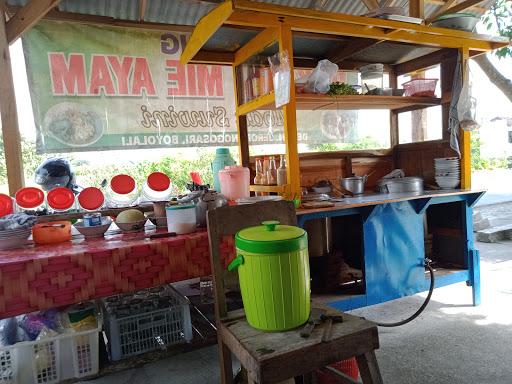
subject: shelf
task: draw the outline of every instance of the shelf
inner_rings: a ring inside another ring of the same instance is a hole
[[[266,192],[283,193],[285,192],[288,185],[283,185],[279,186],[273,185],[251,185],[250,187],[250,191],[255,192]]]
[[[428,107],[441,105],[441,98],[419,97],[394,96],[356,95],[350,95],[332,96],[321,94],[296,94],[296,110],[348,110],[371,109],[386,109],[398,112],[406,112]],[[243,115],[256,110],[270,110],[275,109],[275,101],[273,92],[255,99],[238,107],[238,115]]]
[[[359,109],[387,109],[401,111],[413,110],[441,104],[441,99],[437,98],[419,97],[389,96],[361,95],[354,95],[332,96],[320,94],[296,94],[296,104],[298,110],[333,110],[350,109],[354,110]]]

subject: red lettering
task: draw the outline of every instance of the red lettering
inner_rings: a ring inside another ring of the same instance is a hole
[[[115,91],[111,76],[106,60],[105,56],[101,55],[93,55],[91,58],[91,76],[89,88],[89,93],[93,95],[99,95],[103,91],[104,94],[110,96],[115,95]]]
[[[49,61],[52,85],[53,93],[55,95],[86,95],[85,61],[83,54],[69,54],[67,63],[63,53],[49,53]]]
[[[167,79],[169,84],[167,91],[168,96],[187,96],[186,84],[187,86],[185,66],[180,64],[178,60],[166,60],[166,69],[169,71],[167,75]]]
[[[206,95],[209,96],[223,96],[222,77],[222,70],[221,66],[217,66],[197,65],[198,89],[198,94],[202,96]],[[207,69],[210,68],[210,71]]]
[[[197,95],[197,91],[196,70],[196,66],[194,65],[188,65],[186,66],[187,70],[187,75],[188,95],[191,96],[195,96]]]
[[[129,95],[129,79],[131,71],[133,61],[133,57],[123,57],[121,64],[118,56],[107,56],[108,61],[115,75],[117,80],[118,90],[118,94],[122,96]]]
[[[142,89],[144,89],[147,96],[155,96],[156,94],[155,87],[152,78],[151,72],[148,64],[146,58],[139,57],[135,59],[134,71],[133,76],[132,95],[142,95]]]

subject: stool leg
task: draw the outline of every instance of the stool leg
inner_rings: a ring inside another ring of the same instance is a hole
[[[374,351],[372,351],[356,357],[363,384],[383,384],[383,382],[379,369],[378,363]]]
[[[221,384],[233,384],[233,371],[232,364],[231,351],[227,347],[222,341],[222,337],[218,336],[218,345],[219,359],[221,378]]]

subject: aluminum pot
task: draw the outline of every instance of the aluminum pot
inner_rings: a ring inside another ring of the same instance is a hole
[[[397,178],[381,179],[378,181],[377,190],[381,193],[392,193],[415,192],[423,192],[424,188],[423,183],[423,179],[419,177],[404,177],[402,178]]]
[[[364,193],[364,185],[367,179],[367,176],[352,176],[354,177],[342,178],[340,181],[341,187],[355,195],[359,195]]]

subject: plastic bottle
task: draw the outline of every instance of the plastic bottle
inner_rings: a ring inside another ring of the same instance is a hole
[[[216,148],[216,155],[211,165],[213,174],[214,182],[214,189],[219,192],[220,190],[220,184],[218,176],[218,172],[223,169],[227,166],[235,165],[235,160],[231,156],[228,148]]]
[[[282,185],[286,185],[287,183],[287,175],[286,160],[284,155],[280,155],[280,165],[277,171],[277,185],[281,186]]]
[[[261,96],[260,81],[259,68],[258,68],[254,66],[252,72],[251,82],[252,88],[253,97],[256,98],[260,96]]]
[[[263,172],[262,167],[263,167],[261,158],[256,158],[255,161],[255,170],[254,185],[261,185],[262,183]],[[255,192],[255,196],[259,196],[259,192]]]
[[[268,185],[276,185],[277,183],[277,171],[276,164],[274,156],[270,156],[269,159],[269,164],[267,174],[267,181]]]

